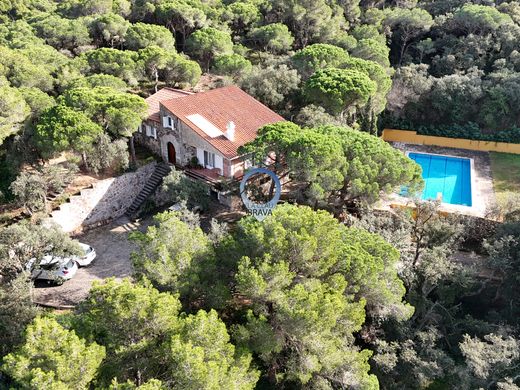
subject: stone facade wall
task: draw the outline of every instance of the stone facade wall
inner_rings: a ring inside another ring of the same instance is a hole
[[[222,157],[223,163],[223,176],[232,177],[233,172],[231,168],[232,164],[241,162],[236,159],[232,162],[208,142],[202,138],[186,124],[162,106],[161,105],[160,117],[168,116],[172,117],[173,121],[174,129],[164,128],[161,122],[158,127],[158,138],[160,142],[160,154],[164,161],[168,162],[168,150],[167,145],[169,141],[174,145],[176,152],[176,164],[183,166],[188,165],[193,157],[197,157],[196,152],[196,148],[202,149]],[[200,160],[200,164],[204,163]]]
[[[78,231],[85,227],[109,222],[123,215],[143,188],[155,170],[156,163],[154,162],[138,169],[137,171],[124,174],[120,176],[99,181],[93,184],[93,188],[89,188],[82,190],[80,194],[72,196],[69,203],[62,204],[59,209],[52,212],[51,220],[55,223],[62,227],[64,231],[69,233]]]
[[[165,135],[170,135],[174,137],[179,147],[178,151],[176,147],[177,160],[182,165],[188,163],[193,156],[188,149],[189,146],[193,147],[197,147],[219,155],[221,154],[218,150],[199,136],[188,126],[173,114],[162,106],[161,107],[160,115],[162,119],[165,116],[169,116],[173,118],[174,129],[164,128],[162,123],[159,124],[158,136],[161,141],[162,152],[166,162],[168,157],[166,142],[162,142]]]
[[[144,121],[143,124],[148,125],[154,127],[158,129],[158,138],[154,139],[153,137],[147,136],[145,131],[141,129],[139,132],[134,133],[134,139],[136,143],[146,147],[153,153],[157,155],[157,156],[161,156],[161,147],[159,137],[159,130],[160,126],[159,123],[152,121]]]

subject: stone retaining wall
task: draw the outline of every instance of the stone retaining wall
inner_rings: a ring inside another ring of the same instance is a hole
[[[88,188],[81,191],[79,195],[70,196],[69,202],[61,205],[58,210],[52,212],[51,221],[59,225],[66,233],[76,232],[85,227],[107,223],[123,215],[143,188],[155,170],[156,161],[138,169],[137,171],[124,174],[120,176],[99,181],[94,183],[92,188]]]

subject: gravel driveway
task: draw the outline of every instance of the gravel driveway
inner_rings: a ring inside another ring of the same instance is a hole
[[[137,222],[130,222],[125,216],[113,222],[112,224],[94,229],[76,238],[80,241],[88,244],[95,248],[97,256],[93,263],[89,267],[80,268],[74,277],[60,286],[50,285],[43,281],[39,281],[35,284],[34,293],[34,301],[44,305],[65,307],[75,305],[86,297],[94,280],[99,280],[110,277],[123,278],[132,275],[132,266],[130,260],[130,254],[135,246],[127,239],[129,232],[137,230],[144,231],[152,219],[147,219]]]

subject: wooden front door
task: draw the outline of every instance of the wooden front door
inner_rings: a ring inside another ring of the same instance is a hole
[[[170,142],[167,143],[168,155],[168,162],[171,164],[175,164],[176,162],[176,153],[174,145]]]

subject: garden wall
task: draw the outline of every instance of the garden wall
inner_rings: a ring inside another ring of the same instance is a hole
[[[66,233],[76,232],[85,227],[107,223],[123,215],[143,188],[148,180],[155,170],[156,162],[152,162],[134,172],[127,173],[120,176],[99,181],[94,183],[92,188],[88,188],[81,191],[79,195],[75,195],[69,198],[69,202],[61,205],[58,210],[53,211],[51,215],[51,221],[59,225]]]
[[[383,132],[382,137],[385,141],[394,142],[399,142],[411,144],[428,145],[471,150],[482,151],[490,151],[516,154],[520,154],[520,144],[507,143],[503,142],[482,141],[465,139],[434,136],[420,135],[415,131],[390,129],[384,129]]]

